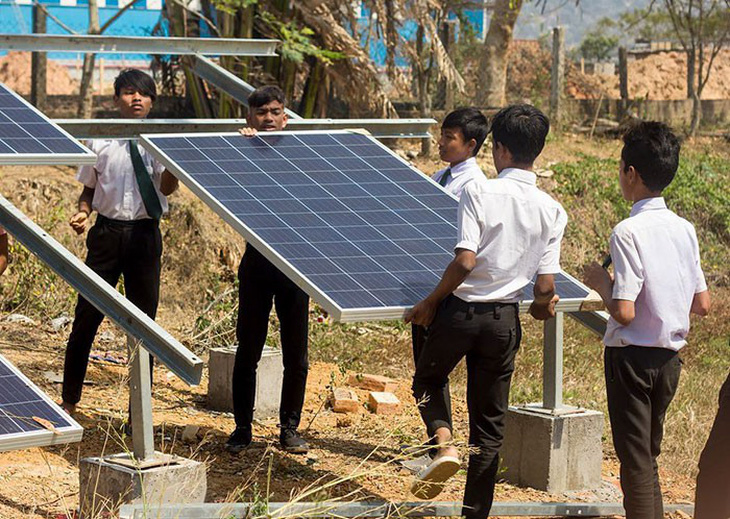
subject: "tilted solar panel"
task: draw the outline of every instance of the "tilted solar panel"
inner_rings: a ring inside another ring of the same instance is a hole
[[[68,415],[5,358],[0,354],[0,452],[4,451],[74,442],[81,440],[83,429]]]
[[[405,310],[429,294],[452,258],[456,238],[457,200],[384,146],[366,135],[344,131],[340,132],[305,132],[263,133],[252,139],[235,134],[203,135],[142,135],[142,143],[190,188],[281,270],[298,284],[338,320],[355,320],[400,318]]]
[[[0,164],[8,165],[19,164],[45,164],[62,165],[95,164],[96,156],[67,133],[47,119],[43,114],[6,86],[0,82]]]

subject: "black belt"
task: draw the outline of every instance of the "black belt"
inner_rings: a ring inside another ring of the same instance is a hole
[[[452,294],[448,296],[449,304],[454,304],[461,310],[463,310],[470,314],[481,314],[490,312],[494,312],[495,316],[498,318],[501,309],[512,307],[518,312],[519,303],[513,302],[467,302]]]
[[[159,221],[155,219],[147,218],[136,220],[124,220],[112,219],[104,216],[98,213],[96,221],[97,224],[101,224],[108,225],[114,227],[123,227],[146,226],[155,227],[159,225]]]

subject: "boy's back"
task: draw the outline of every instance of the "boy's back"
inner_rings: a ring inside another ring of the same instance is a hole
[[[698,242],[693,225],[667,208],[663,198],[657,197],[637,202],[632,208],[631,217],[619,223],[614,229],[610,241],[611,253],[617,273],[613,290],[613,299],[635,300],[635,319],[624,327],[614,319],[610,318],[604,342],[607,346],[656,346],[677,351],[685,345],[688,331],[690,310],[695,294],[708,289],[701,268]]]
[[[478,251],[476,267],[453,294],[466,301],[490,301],[517,302],[522,299],[522,291],[536,274],[554,274],[559,272],[560,243],[567,220],[567,214],[559,203],[536,186],[536,174],[521,169],[510,168],[502,171],[497,179],[479,179],[466,186],[462,195],[459,226],[460,234],[465,225],[472,229],[468,240],[462,240],[456,247]],[[486,293],[490,294],[487,299],[482,296]]]

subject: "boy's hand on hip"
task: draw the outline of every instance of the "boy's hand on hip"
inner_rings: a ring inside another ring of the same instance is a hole
[[[530,305],[529,312],[532,317],[538,320],[546,320],[555,317],[555,309],[556,305],[560,298],[556,293],[547,304],[537,304],[534,302]]]
[[[89,215],[84,211],[79,211],[70,219],[69,223],[73,230],[79,235],[85,232],[88,221]]]
[[[427,298],[418,303],[407,312],[404,318],[406,323],[411,323],[422,326],[429,326],[434,320],[438,304]]]

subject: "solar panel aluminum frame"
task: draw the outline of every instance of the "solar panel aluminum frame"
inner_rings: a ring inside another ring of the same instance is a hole
[[[585,298],[561,298],[555,308],[555,312],[563,312],[567,313],[583,311],[587,305],[594,305],[601,301],[600,296],[574,277],[562,270],[560,274],[577,286],[589,293]],[[520,312],[527,313],[532,302],[531,295],[526,293],[525,296],[531,299],[526,299],[520,302],[519,308]]]
[[[96,163],[97,159],[96,155],[79,142],[79,147],[87,151],[83,153],[74,154],[66,153],[0,153],[0,165],[92,165]],[[40,111],[29,103],[13,90],[5,85],[1,83],[7,91],[18,99],[29,109],[39,115],[52,126],[71,141],[75,141],[76,139],[55,123],[51,121]]]
[[[403,317],[410,307],[399,306],[344,309],[329,297],[326,292],[313,283],[222,204],[210,194],[161,149],[153,143],[151,139],[160,138],[186,138],[189,134],[141,134],[140,143],[157,158],[184,184],[227,223],[240,234],[300,288],[316,301],[335,321],[348,322],[399,319]],[[364,130],[340,130],[336,131],[314,130],[312,131],[299,131],[267,132],[266,135],[298,135],[364,133]],[[444,189],[415,168],[380,142],[372,138],[372,141],[402,162],[407,167],[415,171],[426,180]],[[194,133],[193,137],[226,137],[240,135],[233,131],[232,133]],[[453,195],[444,190],[450,196],[455,199]]]
[[[4,364],[18,379],[24,383],[43,401],[48,404],[69,422],[70,426],[56,428],[55,431],[44,429],[33,431],[27,431],[0,436],[0,452],[24,449],[34,447],[38,447],[70,443],[81,441],[83,434],[83,428],[69,416],[47,395],[1,354],[0,363]]]
[[[327,296],[326,292],[318,287],[271,247],[250,228],[203,188],[194,178],[189,175],[171,158],[150,139],[159,138],[184,138],[192,135],[175,133],[177,134],[142,134],[139,141],[152,153],[180,180],[227,223],[258,250],[290,279],[322,306],[336,321],[348,322],[374,320],[400,319],[410,307],[400,306],[344,309]],[[556,306],[556,311],[571,312],[580,310],[587,299],[579,298],[562,298]],[[391,155],[398,158],[405,166],[419,173],[425,181],[431,182],[455,200],[455,196],[446,190],[431,178],[424,175],[401,157],[395,154],[379,141],[371,139]],[[285,135],[342,134],[355,132],[362,133],[362,130],[341,130],[335,131],[316,130],[312,131],[286,131],[280,133]],[[193,137],[213,136],[218,137],[236,136],[238,133],[194,133]],[[589,292],[591,291],[570,275],[563,273],[567,279]],[[527,299],[520,304],[520,310],[526,313],[532,301]],[[267,135],[276,135],[277,132],[267,132]]]

